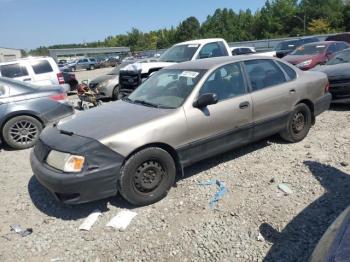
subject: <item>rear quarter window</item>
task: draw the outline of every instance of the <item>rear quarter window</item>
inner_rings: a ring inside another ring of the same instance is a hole
[[[31,64],[32,67],[35,74],[42,74],[46,73],[53,72],[53,70],[50,64],[47,60],[41,60]]]
[[[281,62],[277,61],[277,62],[282,68],[284,72],[288,75],[289,79],[289,80],[293,80],[296,79],[297,75],[295,71],[289,66]]]
[[[0,68],[1,76],[10,78],[14,78],[19,77],[28,76],[28,72],[25,66],[24,66],[19,63],[15,63],[17,64],[12,64],[4,65],[0,66]]]

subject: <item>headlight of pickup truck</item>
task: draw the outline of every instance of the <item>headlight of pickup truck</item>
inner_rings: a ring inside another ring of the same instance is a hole
[[[306,67],[304,66],[309,66],[312,62],[312,60],[309,60],[302,62],[296,65],[296,67],[301,68]]]
[[[85,159],[83,156],[72,155],[68,153],[59,152],[59,151],[52,150],[49,154],[46,161],[48,165],[64,172],[71,173],[76,173],[81,172],[82,169],[84,165]]]

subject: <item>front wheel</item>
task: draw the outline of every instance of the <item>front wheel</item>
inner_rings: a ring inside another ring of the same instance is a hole
[[[119,85],[118,85],[114,87],[112,95],[112,99],[114,100],[118,100],[119,92]]]
[[[289,117],[286,129],[280,133],[280,136],[286,141],[294,143],[302,141],[307,135],[308,134],[312,124],[312,114],[310,108],[305,104],[302,103],[297,105],[296,106],[293,112]]]
[[[7,121],[3,128],[2,132],[2,136],[7,145],[15,149],[24,149],[32,147],[38,139],[43,127],[41,123],[36,119],[32,117],[28,116],[17,116]]]
[[[119,191],[123,197],[125,199],[132,204],[139,206],[148,205],[157,202],[166,196],[171,187],[174,183],[176,174],[176,169],[174,160],[168,152],[160,148],[152,147],[139,151],[128,159],[122,168],[120,179],[118,183]]]

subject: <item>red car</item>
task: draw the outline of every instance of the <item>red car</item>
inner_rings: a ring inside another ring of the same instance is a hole
[[[334,53],[338,52],[350,47],[349,43],[338,41],[326,41],[322,42],[318,42],[314,43],[306,44],[298,48],[290,54],[284,57],[283,59],[288,62],[296,66],[300,69],[304,70],[308,70],[318,65],[325,64],[329,59],[333,57]]]

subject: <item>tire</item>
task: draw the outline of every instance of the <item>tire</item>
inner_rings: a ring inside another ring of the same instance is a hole
[[[312,125],[312,114],[310,108],[305,104],[302,103],[297,105],[296,106],[293,112],[289,117],[286,129],[280,133],[280,136],[285,140],[289,142],[296,143],[301,141],[307,136]]]
[[[95,69],[94,65],[90,65],[89,68],[89,70],[94,70]]]
[[[133,205],[140,206],[148,205],[156,202],[165,197],[173,184],[174,184],[176,175],[176,169],[174,160],[168,152],[160,148],[154,147],[147,148],[136,153],[127,160],[121,170],[121,175],[118,184],[118,188],[123,198]]]
[[[118,100],[119,90],[120,86],[119,88],[119,85],[118,85],[114,87],[112,95],[112,100]]]
[[[14,149],[26,149],[32,147],[36,143],[43,128],[42,124],[36,119],[32,117],[23,115],[24,116],[17,116],[7,121],[3,127],[2,132],[2,136],[7,145]]]

